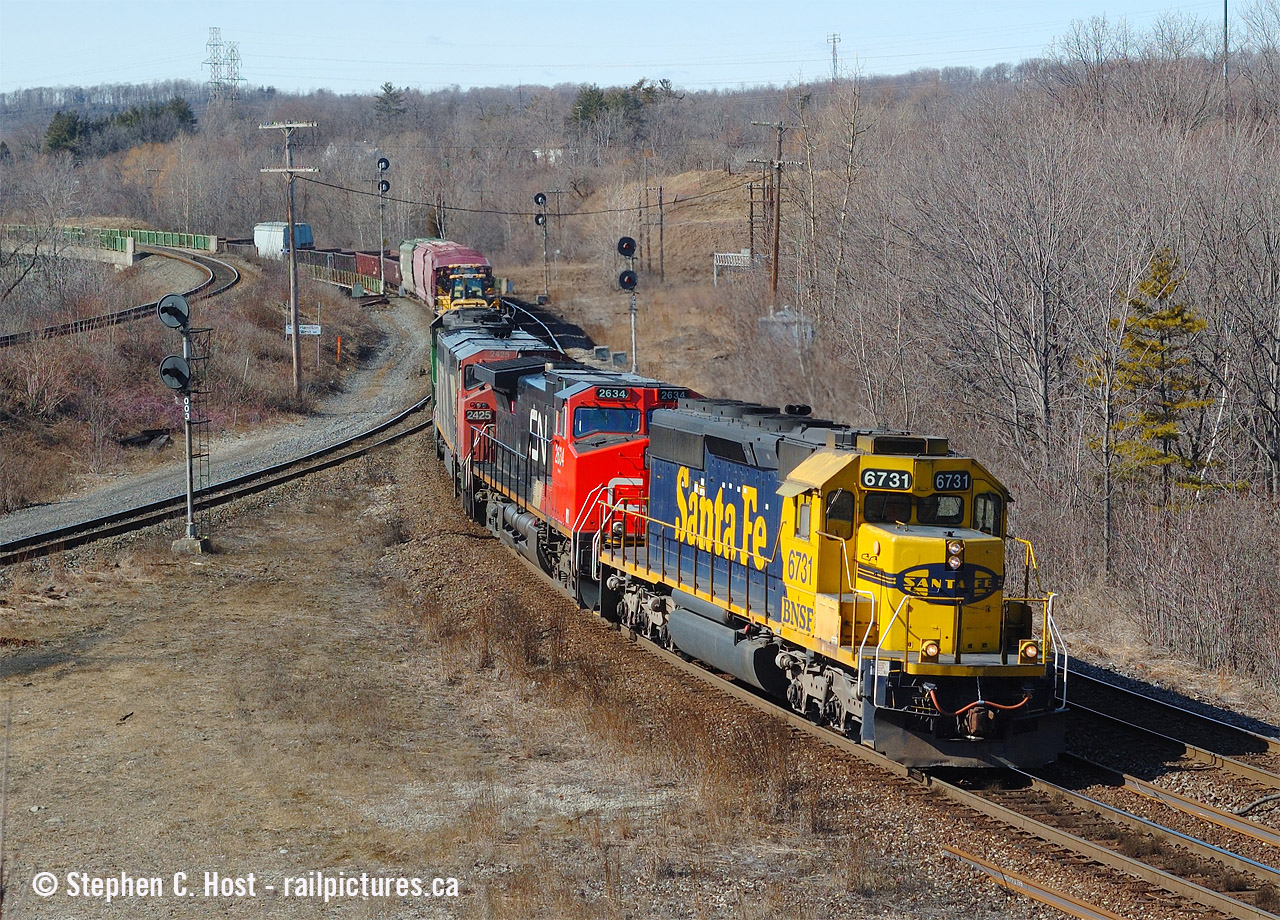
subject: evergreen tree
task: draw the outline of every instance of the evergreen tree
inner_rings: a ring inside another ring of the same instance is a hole
[[[1171,504],[1173,485],[1194,486],[1200,485],[1201,461],[1196,415],[1213,402],[1207,397],[1208,381],[1196,366],[1194,355],[1198,337],[1207,325],[1191,306],[1178,298],[1178,290],[1185,279],[1176,256],[1167,246],[1154,253],[1147,274],[1125,298],[1128,311],[1123,320],[1112,320],[1113,327],[1122,333],[1114,380],[1115,397],[1121,405],[1111,422],[1119,478],[1136,483],[1158,481],[1162,505]]]
[[[74,112],[65,113],[59,109],[51,120],[45,136],[45,149],[49,152],[67,151],[73,153],[77,153],[85,136],[88,132],[89,125]]]
[[[381,85],[381,95],[375,99],[374,107],[376,119],[385,124],[391,124],[402,116],[407,108],[404,96],[404,91],[398,89],[389,81]]]

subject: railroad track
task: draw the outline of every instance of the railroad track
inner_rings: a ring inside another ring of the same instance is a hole
[[[1203,752],[1257,767],[1268,773],[1280,772],[1280,739],[1263,733],[1274,728],[1249,719],[1249,726],[1226,721],[1221,715],[1199,710],[1193,701],[1173,702],[1159,699],[1073,668],[1068,676],[1068,696],[1072,707],[1095,718],[1133,727],[1161,737],[1167,743],[1186,746],[1190,757],[1203,758]]]
[[[373,450],[418,433],[431,425],[431,415],[416,421],[413,417],[427,408],[431,400],[429,396],[380,424],[318,450],[197,491],[195,497],[196,509],[206,509],[257,493],[272,487],[362,456]],[[0,566],[10,565],[168,521],[185,514],[187,496],[182,494],[65,527],[0,544]]]
[[[565,320],[536,304],[513,298],[501,298],[502,304],[516,314],[525,317],[519,324],[533,335],[548,337],[552,345],[562,352],[572,349],[581,349],[588,350],[594,347],[594,343],[580,327]]]
[[[86,318],[48,327],[0,336],[0,349],[46,339],[75,334],[116,325],[155,315],[158,302],[154,301],[109,314]],[[238,283],[240,279],[239,272],[228,263],[212,257],[169,248],[148,247],[142,251],[188,263],[201,269],[207,275],[202,282],[189,290],[180,292],[189,299],[199,300],[218,295]]]
[[[818,726],[746,687],[638,637],[635,644],[677,668],[707,682],[731,696],[859,760],[939,794],[1019,834],[1036,839],[1048,860],[1099,875],[1107,886],[1117,892],[1115,902],[1133,906],[1127,916],[1269,918],[1280,908],[1280,869],[1256,856],[1261,837],[1237,832],[1230,847],[1208,842],[1189,832],[1164,825],[1043,778],[1014,770],[920,772],[889,760],[853,740]],[[990,874],[1007,887],[1077,917],[1117,917],[1107,909],[971,852],[945,847],[952,855]],[[1170,799],[1144,789],[1144,793],[1168,806]],[[1124,778],[1113,775],[1110,781],[1124,789]],[[1204,807],[1197,803],[1187,803],[1187,811]],[[1229,824],[1233,818],[1224,814],[1221,820]]]

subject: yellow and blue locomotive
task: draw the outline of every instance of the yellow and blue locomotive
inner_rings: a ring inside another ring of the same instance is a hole
[[[821,721],[910,766],[1039,765],[1054,760],[1063,747],[1062,642],[1055,640],[1051,597],[1009,597],[1006,583],[1006,529],[1009,491],[978,462],[951,452],[945,439],[891,431],[864,431],[809,417],[807,407],[770,408],[726,400],[682,400],[677,409],[657,409],[650,423],[648,500],[612,503],[600,529],[601,614],[789,702],[793,709]]]

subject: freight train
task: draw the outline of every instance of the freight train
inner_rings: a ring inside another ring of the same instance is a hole
[[[858,429],[813,417],[806,406],[775,407],[707,398],[664,380],[578,364],[492,309],[456,309],[440,315],[432,326],[436,448],[467,514],[559,584],[579,604],[633,632],[736,678],[910,767],[1039,765],[1053,761],[1064,746],[1065,648],[1052,621],[1053,596],[1012,596],[1006,583],[1008,490],[976,460],[951,450],[946,439],[898,431]]]
[[[431,307],[437,314],[465,307],[496,308],[499,302],[491,263],[482,253],[457,243],[437,238],[421,238],[402,242],[395,254],[331,249],[298,248],[297,259],[314,278],[371,293],[396,293],[402,296],[412,296]]]

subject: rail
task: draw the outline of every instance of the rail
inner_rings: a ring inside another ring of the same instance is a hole
[[[432,401],[430,395],[393,416],[368,429],[317,450],[199,490],[196,494],[197,508],[213,507],[364,455],[374,449],[424,430],[433,422],[431,418],[395,432],[390,431],[424,409]],[[186,495],[182,494],[75,524],[0,544],[0,566],[21,562],[170,520],[185,510]],[[380,436],[379,440],[366,444],[360,443]]]
[[[8,347],[93,330],[153,316],[158,302],[152,302],[128,308],[114,313],[84,318],[40,329],[0,335],[0,348]],[[189,298],[199,294],[205,298],[214,296],[237,284],[240,279],[238,271],[228,263],[206,256],[167,252],[162,249],[155,249],[156,254],[192,264],[204,270],[208,275],[200,284],[182,293]],[[217,284],[220,272],[224,275],[224,283]]]
[[[957,804],[993,819],[1006,827],[1028,834],[1049,845],[1052,851],[1046,858],[1061,860],[1064,851],[1082,856],[1085,860],[1123,872],[1130,881],[1150,886],[1142,896],[1152,906],[1166,902],[1168,892],[1235,917],[1267,917],[1271,915],[1200,885],[1065,831],[971,791],[894,762],[856,740],[817,725],[805,716],[791,711],[764,698],[749,688],[738,685],[641,637],[636,640],[639,647],[684,673],[706,682],[742,704],[778,719],[797,732],[814,738],[863,763],[944,796]],[[1076,916],[1108,919],[1114,915],[1078,900]],[[1132,900],[1135,893],[1124,884],[1126,899]],[[994,871],[1006,874],[1005,870],[993,866]],[[1076,859],[1075,864],[1084,867],[1086,863]],[[1038,885],[1045,893],[1053,890]]]

